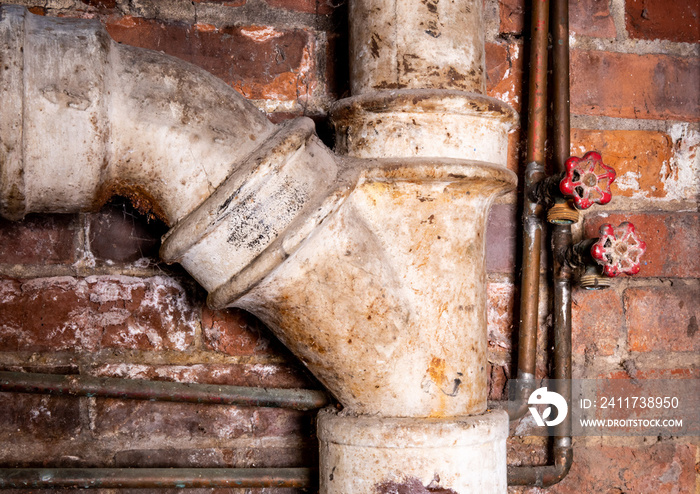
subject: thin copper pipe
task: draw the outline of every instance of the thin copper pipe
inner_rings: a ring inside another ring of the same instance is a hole
[[[520,384],[515,399],[516,405],[509,407],[510,420],[514,420],[523,416],[527,410],[527,398],[534,387],[536,360],[540,279],[540,260],[543,226],[543,207],[533,199],[533,189],[545,176],[544,160],[545,152],[547,104],[547,51],[549,12],[549,0],[533,0],[532,37],[530,56],[529,98],[528,115],[527,162],[525,173],[523,203],[522,271],[518,347],[518,365],[517,378]]]
[[[307,468],[245,468],[237,469],[215,468],[25,468],[12,469],[0,469],[0,489],[41,488],[205,488],[219,487],[240,488],[261,488],[270,487],[305,488],[313,485],[313,471]]]
[[[300,410],[311,410],[321,408],[329,402],[324,392],[317,390],[265,388],[244,387],[223,385],[103,378],[89,376],[7,372],[0,372],[0,392],[13,392],[115,398],[230,405],[290,408]]]
[[[566,255],[572,243],[571,225],[558,224],[553,226],[552,237],[554,291],[554,377],[557,381],[556,391],[565,397],[569,406],[571,402],[571,290],[572,270],[566,260]],[[562,172],[569,156],[570,138],[568,11],[568,0],[553,0],[553,14],[555,22],[553,27],[554,93],[554,155],[558,170]],[[508,485],[524,485],[546,487],[556,484],[568,474],[573,461],[570,416],[565,421],[556,427],[553,451],[554,465],[508,467]]]

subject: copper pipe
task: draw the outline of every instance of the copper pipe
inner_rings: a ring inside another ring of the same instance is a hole
[[[532,199],[534,186],[546,177],[544,166],[547,110],[546,103],[548,23],[549,19],[549,0],[534,0],[532,18],[532,40],[530,54],[529,98],[528,115],[527,165],[525,173],[523,200],[523,216],[522,269],[518,349],[518,365],[517,378],[521,385],[515,398],[517,405],[509,407],[510,420],[514,420],[523,416],[527,410],[527,398],[534,387],[535,378],[540,278],[540,259],[543,225],[543,207]]]
[[[261,388],[206,384],[103,378],[88,376],[6,372],[0,372],[0,392],[13,392],[113,398],[230,405],[291,408],[298,410],[311,410],[323,407],[328,401],[326,394],[319,390]]]
[[[255,488],[274,487],[301,488],[309,487],[313,484],[312,470],[305,468],[242,468],[238,469],[214,468],[22,468],[15,469],[0,469],[0,489],[41,488],[203,488],[219,487],[240,488]]]
[[[570,224],[558,224],[553,227],[552,241],[554,288],[554,343],[555,347],[554,364],[554,376],[557,381],[557,390],[566,400],[571,410],[572,346],[572,301],[571,297],[573,270],[565,258],[572,245],[572,233]],[[554,156],[557,169],[562,174],[566,169],[566,162],[570,155],[570,87],[569,34],[569,0],[553,0],[553,14],[555,21],[553,28],[554,90]],[[561,476],[551,480],[560,481],[567,474],[573,460],[571,429],[571,415],[566,420],[556,427],[555,447],[561,448],[561,456],[566,460],[562,464]]]
[[[571,288],[572,270],[565,257],[572,243],[571,226],[566,224],[553,225],[552,238],[554,288],[554,377],[557,381],[556,391],[565,397],[569,406],[571,403]],[[554,155],[558,171],[562,171],[569,156],[570,140],[568,9],[568,0],[553,0],[553,14],[555,21],[553,28],[554,58]],[[568,473],[573,461],[573,455],[570,416],[565,421],[556,427],[553,452],[554,465],[512,467],[508,469],[508,485],[524,485],[544,487],[554,485],[563,479]]]

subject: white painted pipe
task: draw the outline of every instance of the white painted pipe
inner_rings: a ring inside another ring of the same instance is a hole
[[[161,255],[168,262],[180,262],[210,293],[208,301],[214,307],[240,306],[258,315],[344,405],[344,412],[321,415],[321,485],[324,493],[365,494],[420,486],[457,492],[505,492],[506,413],[486,412],[486,359],[485,222],[493,198],[514,187],[516,176],[506,168],[507,134],[517,115],[502,103],[482,95],[483,39],[476,16],[458,30],[450,27],[443,13],[440,36],[422,33],[451,47],[472,39],[464,57],[442,59],[436,70],[399,90],[370,92],[383,84],[373,68],[356,76],[359,94],[333,107],[341,158],[327,149],[314,134],[313,122],[304,118],[276,127],[231,88],[204,71],[165,55],[113,43],[98,22],[37,17],[18,7],[0,7],[0,214],[17,219],[29,212],[69,212],[96,208],[112,195],[121,193],[173,226],[164,239]],[[421,51],[410,43],[421,20],[413,19],[405,32],[392,32],[396,54]],[[461,0],[458,6],[435,7],[437,12],[480,8],[479,0]],[[374,464],[373,482],[355,482],[363,464]],[[467,85],[452,84],[454,70],[475,72]],[[462,465],[457,461],[469,449],[481,451]],[[396,445],[381,444],[388,434]],[[437,454],[432,441],[443,441]]]
[[[276,129],[262,113],[221,80],[184,62],[162,54],[115,43],[98,21],[54,18],[32,15],[22,7],[4,6],[0,8],[0,42],[2,46],[0,73],[0,97],[2,104],[0,123],[0,214],[17,220],[29,212],[65,212],[95,208],[115,194],[125,195],[144,209],[149,209],[171,225],[183,218],[213,192],[234,171],[237,164],[270,136]]]

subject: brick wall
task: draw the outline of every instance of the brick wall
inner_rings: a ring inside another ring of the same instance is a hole
[[[602,222],[633,221],[649,247],[639,276],[620,279],[606,292],[574,291],[574,377],[652,374],[698,376],[700,275],[698,200],[700,125],[700,13],[695,1],[645,2],[638,0],[571,0],[572,154],[596,149],[618,172],[612,203],[587,213],[575,233],[593,235]],[[32,215],[19,223],[0,222],[0,369],[259,386],[294,387],[318,386],[255,318],[238,311],[213,312],[204,307],[204,292],[180,269],[157,262],[157,249],[164,226],[135,212],[128,204],[116,200],[99,212],[76,215]],[[42,15],[100,18],[117,41],[163,51],[206,68],[252,100],[276,122],[304,113],[316,118],[322,138],[329,136],[326,114],[329,103],[347,93],[346,2],[327,0],[130,0],[16,0]],[[313,414],[280,410],[0,394],[0,466],[305,466],[314,464]],[[588,438],[575,440],[575,462],[569,477],[552,489],[516,489],[512,492],[686,493],[697,489],[698,445],[686,438]],[[514,193],[499,200],[493,209],[489,231],[489,331],[492,399],[500,399],[512,369],[517,301],[518,204]],[[530,20],[525,0],[485,0],[489,93],[524,111],[527,57],[523,33]],[[509,457],[512,464],[545,463],[548,453],[542,440],[509,440]],[[538,376],[547,374],[546,348],[551,319],[546,316],[548,289],[543,289]],[[510,168],[522,169],[522,133],[513,135]]]

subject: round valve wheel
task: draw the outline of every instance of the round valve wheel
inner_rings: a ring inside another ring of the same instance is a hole
[[[632,275],[638,273],[640,269],[640,258],[646,249],[646,244],[640,238],[636,232],[633,223],[623,222],[618,227],[614,227],[610,224],[603,225],[600,230],[600,238],[591,246],[591,254],[598,264],[602,265],[605,275],[613,277],[621,273]]]
[[[614,169],[604,164],[601,155],[596,152],[588,152],[582,158],[572,157],[566,161],[566,173],[559,185],[560,190],[564,196],[572,197],[575,205],[578,209],[587,209],[595,203],[600,204],[607,204],[612,198],[610,187],[616,176]]]

